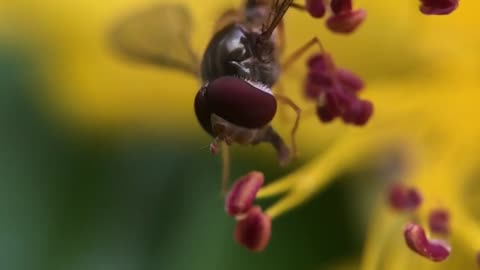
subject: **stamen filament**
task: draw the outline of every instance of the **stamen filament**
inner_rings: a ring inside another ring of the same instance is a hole
[[[266,213],[273,218],[301,204],[334,180],[336,175],[365,157],[365,153],[373,149],[373,145],[378,146],[391,140],[394,134],[394,130],[389,130],[392,134],[387,135],[383,132],[379,132],[373,135],[361,137],[354,139],[340,139],[336,145],[332,145],[328,151],[315,159],[307,165],[261,189],[257,195],[257,198],[264,198],[274,196],[291,190],[289,194],[266,210]],[[349,138],[354,137],[350,133]]]

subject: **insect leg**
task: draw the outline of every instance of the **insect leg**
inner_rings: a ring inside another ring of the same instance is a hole
[[[228,191],[229,180],[230,176],[230,152],[229,145],[223,141],[221,143],[222,169],[222,196],[225,196]]]
[[[293,156],[296,156],[297,152],[296,141],[296,133],[298,129],[302,112],[301,108],[297,105],[289,98],[285,96],[281,95],[276,95],[277,100],[278,100],[284,103],[289,106],[295,111],[296,115],[295,121],[293,126],[291,130],[291,145]]]
[[[285,92],[285,90],[284,86],[281,81],[278,81],[275,86],[275,88],[273,92],[274,94],[274,96],[284,96]],[[279,118],[282,123],[288,121],[288,116],[284,106],[279,106],[277,110],[278,110],[278,112]]]
[[[307,50],[316,45],[320,48],[321,52],[325,52],[324,48],[318,37],[315,37],[296,50],[289,56],[286,59],[281,65],[282,71],[284,72],[288,70],[297,60],[299,60],[301,56],[307,52]]]
[[[287,165],[291,160],[291,151],[285,143],[280,135],[269,125],[256,139],[252,144],[253,145],[263,142],[267,142],[271,144],[275,149],[277,154],[277,158],[281,166]]]

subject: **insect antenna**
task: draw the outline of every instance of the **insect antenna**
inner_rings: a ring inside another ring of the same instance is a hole
[[[285,14],[292,4],[294,0],[286,0],[282,1],[278,0],[273,0],[271,9],[267,22],[266,27],[264,27],[264,30],[261,35],[263,40],[268,40],[277,26],[278,26]]]

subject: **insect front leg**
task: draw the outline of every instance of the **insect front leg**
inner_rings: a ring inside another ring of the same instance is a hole
[[[319,37],[315,37],[300,47],[288,56],[284,62],[281,65],[282,72],[285,72],[297,61],[312,47],[316,45],[320,48],[321,52],[325,52],[325,50],[322,44],[318,38]]]
[[[220,151],[221,152],[222,164],[221,192],[222,196],[225,196],[228,191],[229,187],[230,169],[230,150],[229,146],[226,142],[222,140],[217,137],[218,138],[214,138],[209,147],[210,148],[210,152],[215,155]]]
[[[231,163],[230,154],[230,149],[228,144],[224,142],[221,142],[221,146],[222,166],[222,196],[225,196],[228,191],[229,187],[230,169],[230,161]]]

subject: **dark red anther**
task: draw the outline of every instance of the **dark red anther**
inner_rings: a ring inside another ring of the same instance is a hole
[[[359,76],[352,72],[346,69],[340,68],[339,67],[336,71],[336,75],[339,81],[342,85],[344,89],[349,91],[352,92],[357,92],[363,89],[364,87],[364,83],[362,79]]]
[[[480,251],[478,251],[476,255],[476,261],[479,268],[480,268]]]
[[[324,52],[311,56],[307,62],[308,74],[304,86],[304,92],[306,97],[317,102],[316,112],[319,119],[325,123],[333,121],[337,117],[341,117],[345,123],[357,125],[363,125],[367,123],[373,113],[373,104],[365,100],[361,100],[357,97],[357,93],[364,87],[363,81],[354,73],[345,69],[336,68],[330,55]]]
[[[316,113],[318,117],[323,123],[327,123],[333,121],[338,115],[331,111],[329,107],[327,106],[317,106],[316,111]]]
[[[331,57],[329,53],[323,52],[311,56],[307,61],[307,66],[310,71],[321,72],[326,72],[333,71],[335,68],[332,57]]]
[[[343,92],[339,91],[336,89],[328,89],[324,96],[323,100],[317,106],[316,111],[317,115],[322,122],[327,123],[333,121],[337,117],[342,115],[347,99]]]
[[[320,18],[324,16],[326,12],[326,8],[324,2],[324,0],[306,0],[305,3],[305,7],[308,12],[312,17],[316,18]]]
[[[215,80],[208,85],[205,95],[208,106],[211,112],[236,125],[246,128],[261,128],[268,124],[273,118],[276,112],[277,104],[276,100],[269,89],[261,89],[261,86],[257,87],[246,81],[239,78],[229,76],[225,76]]]
[[[342,116],[342,118],[344,122],[353,124],[361,126],[366,124],[373,113],[373,105],[371,102],[363,100],[353,100],[349,105],[345,112]]]
[[[352,0],[331,0],[331,1],[330,5],[333,13],[336,14],[347,13],[351,11],[352,9]]]
[[[310,99],[316,101],[320,96],[323,92],[322,87],[314,83],[307,79],[305,82],[304,87],[304,94],[307,99]]]
[[[449,14],[455,10],[458,6],[459,2],[459,0],[421,0],[421,3],[420,10],[423,14],[428,15],[444,15]]]
[[[448,235],[450,230],[449,227],[449,221],[450,217],[449,212],[445,209],[435,209],[430,212],[428,219],[429,226],[431,231],[435,233],[444,235]]]
[[[264,176],[262,172],[253,171],[238,179],[231,188],[226,198],[225,203],[225,209],[228,214],[235,217],[239,215],[245,214],[252,206],[256,196],[256,194],[262,185],[264,181]]]
[[[251,208],[246,214],[245,218],[238,221],[235,230],[234,237],[237,242],[248,249],[255,252],[260,252],[264,250],[267,246],[270,239],[271,233],[271,218],[262,212],[261,208],[257,206]]]
[[[311,99],[317,101],[320,96],[331,88],[332,88],[334,83],[332,77],[327,73],[323,72],[319,72],[315,70],[311,70],[308,74],[305,84],[304,89],[304,93],[306,98]]]
[[[333,32],[339,33],[346,34],[350,33],[357,29],[357,28],[365,19],[367,14],[365,10],[361,9],[356,10],[338,14],[335,14],[329,17],[326,22],[327,27]]]
[[[305,84],[305,96],[310,99],[315,100],[319,98],[321,94],[326,92],[329,89],[333,87],[334,83],[334,79],[332,75],[335,68],[332,60],[329,54],[325,53],[320,53],[315,55],[311,56],[307,62],[308,69],[309,69]]]
[[[330,89],[334,87],[334,78],[331,73],[331,72],[315,70],[310,70],[308,74],[308,79],[309,81],[322,87],[326,90],[326,89]]]
[[[416,189],[399,184],[395,184],[390,188],[389,193],[388,199],[391,207],[397,210],[402,211],[409,211],[417,209],[420,205],[422,201],[422,197],[420,193]]]
[[[406,243],[411,250],[424,257],[430,260],[435,262],[439,262],[447,259],[450,254],[451,248],[446,242],[439,240],[432,239],[432,240],[427,239],[424,229],[420,226],[416,224],[411,223],[406,226],[404,232],[404,236]]]
[[[327,106],[332,113],[338,116],[343,116],[341,115],[345,113],[347,107],[352,101],[355,97],[346,94],[342,89],[338,87],[337,83],[334,88],[330,89],[329,90],[326,94],[325,97],[325,106]]]

